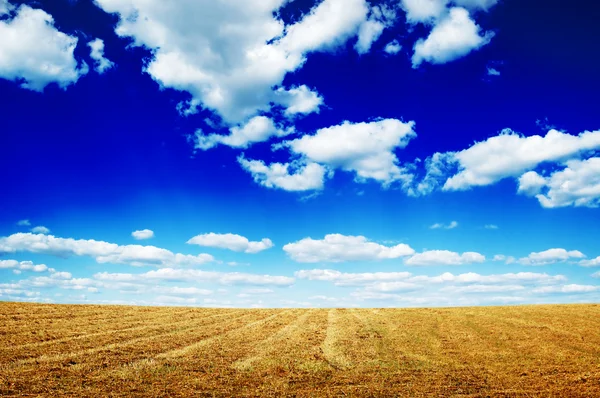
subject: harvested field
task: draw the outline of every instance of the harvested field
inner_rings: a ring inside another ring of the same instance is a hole
[[[314,396],[412,396],[600,397],[600,305],[576,305],[411,309],[217,309],[148,307],[57,305],[0,303],[0,396]]]

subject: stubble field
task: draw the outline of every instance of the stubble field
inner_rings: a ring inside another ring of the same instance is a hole
[[[600,397],[600,305],[581,305],[416,309],[215,309],[151,307],[55,305],[0,303],[0,396],[367,396],[474,396]]]

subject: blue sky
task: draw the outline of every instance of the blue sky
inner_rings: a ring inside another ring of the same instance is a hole
[[[182,1],[167,5],[161,0],[80,0],[32,1],[0,0],[0,167],[5,171],[0,198],[0,300],[70,303],[111,303],[249,307],[346,306],[442,306],[600,302],[600,139],[598,53],[600,5],[573,1],[567,8],[557,0],[522,2],[514,0],[340,0]]]

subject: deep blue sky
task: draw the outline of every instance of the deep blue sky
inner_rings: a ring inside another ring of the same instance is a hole
[[[324,25],[310,28],[317,41],[301,53],[306,61],[289,69],[263,89],[306,86],[324,100],[309,113],[286,118],[280,108],[267,106],[237,120],[227,119],[224,110],[209,106],[193,87],[205,89],[169,65],[167,71],[191,86],[177,87],[146,70],[162,52],[179,51],[197,69],[212,74],[198,48],[181,46],[177,35],[165,34],[163,45],[153,47],[145,33],[124,34],[114,30],[128,17],[125,12],[109,14],[110,1],[0,1],[0,166],[4,171],[0,201],[0,286],[0,300],[256,306],[346,305],[373,306],[444,305],[599,301],[600,285],[592,266],[600,266],[598,240],[600,233],[600,168],[594,166],[600,143],[600,76],[597,72],[600,6],[589,2],[486,0],[443,2],[439,14],[420,21],[406,19],[411,6],[399,1],[352,1],[347,8],[364,6],[369,14],[345,23],[333,46],[318,44],[340,15],[323,13]],[[400,180],[358,179],[355,161],[368,153],[336,153],[338,161],[328,161],[288,149],[272,150],[271,144],[319,135],[319,129],[361,123],[372,136],[333,135],[333,152],[353,139],[358,148],[367,148],[378,132],[370,129],[380,118],[414,123],[415,138],[390,150],[396,165],[410,171],[413,181],[403,187]],[[145,17],[195,43],[206,39],[217,56],[229,50],[244,54],[238,42],[219,46],[218,29],[203,30],[203,14],[210,14],[218,27],[228,26],[230,15],[211,10],[211,2],[198,1],[175,5],[198,20],[174,22],[151,9],[137,9],[137,23]],[[246,159],[272,163],[318,164],[334,174],[317,187],[302,189],[262,184],[237,161],[242,152]],[[140,267],[136,259],[98,260],[99,254],[73,249],[82,243],[64,243],[64,239],[90,239],[122,245],[150,245],[186,255],[210,254],[214,260],[199,264],[156,263],[154,256]],[[451,163],[430,192],[411,192],[427,175],[426,161],[436,153],[454,155],[499,136],[504,128],[520,135],[515,148]],[[411,61],[417,44],[444,25],[460,6],[489,42],[470,46],[471,36],[458,43],[439,42],[432,56],[414,67]],[[221,144],[209,149],[194,148],[193,133],[225,135],[258,115],[269,118],[282,129],[294,127],[295,133],[282,137],[272,135],[240,147]],[[382,274],[380,282],[364,281],[345,288],[300,271],[329,269],[345,273],[410,272],[412,276]],[[284,5],[279,14],[283,25],[301,24],[328,2],[295,0]],[[202,246],[185,244],[192,236],[208,234],[236,234],[255,242],[268,238],[273,246],[254,254],[228,244],[233,237],[215,235]],[[446,274],[476,273],[481,276],[528,272],[536,275],[481,282],[419,280],[414,277]],[[495,181],[462,185],[461,190],[441,189],[446,181],[459,173],[489,166]],[[365,54],[354,50],[360,25],[373,17],[386,26]],[[36,40],[35,29],[21,30],[15,22],[32,9],[51,15],[54,23],[37,25],[42,35]],[[73,52],[43,43],[46,28],[78,39]],[[77,64],[81,75],[60,87],[40,65],[55,64],[61,75]],[[532,195],[518,194],[519,178],[530,171],[547,180]],[[99,37],[104,43],[104,56],[113,66],[98,72],[87,43]],[[146,278],[143,274],[162,269],[188,271],[179,281]],[[196,95],[204,109],[184,117],[176,105]],[[101,272],[131,274],[131,287],[98,277]],[[545,137],[552,128],[560,137],[527,147],[528,136]],[[232,92],[233,98],[259,79],[250,73]],[[280,282],[249,283],[250,275],[283,277]],[[398,255],[380,254],[403,242],[413,251]],[[34,262],[55,269],[34,271],[9,260]],[[153,230],[154,238],[137,241],[130,234],[143,229]],[[387,54],[383,48],[395,39],[403,48],[396,54]],[[191,276],[190,270],[215,271],[219,277]],[[376,19],[376,9],[394,12],[394,18]],[[22,86],[25,82],[45,81],[39,91]],[[226,281],[231,272],[242,273],[242,282]],[[201,294],[191,289],[182,294],[175,287],[205,289]],[[29,231],[38,225],[50,230],[41,234]],[[337,247],[326,235],[340,234]],[[284,32],[268,45],[287,40]],[[372,245],[350,240],[360,235]],[[578,134],[590,131],[589,143]],[[534,195],[550,198],[552,207]],[[84,61],[90,67],[87,73],[80,72]],[[578,149],[569,151],[569,137]],[[271,1],[275,12],[282,1]],[[11,10],[2,15],[3,3]]]

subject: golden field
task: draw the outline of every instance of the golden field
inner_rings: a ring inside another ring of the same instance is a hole
[[[435,397],[469,396],[474,397],[600,397],[600,305],[567,305],[419,309],[224,309],[0,303],[0,396],[207,396],[287,396],[310,397],[318,396]]]

